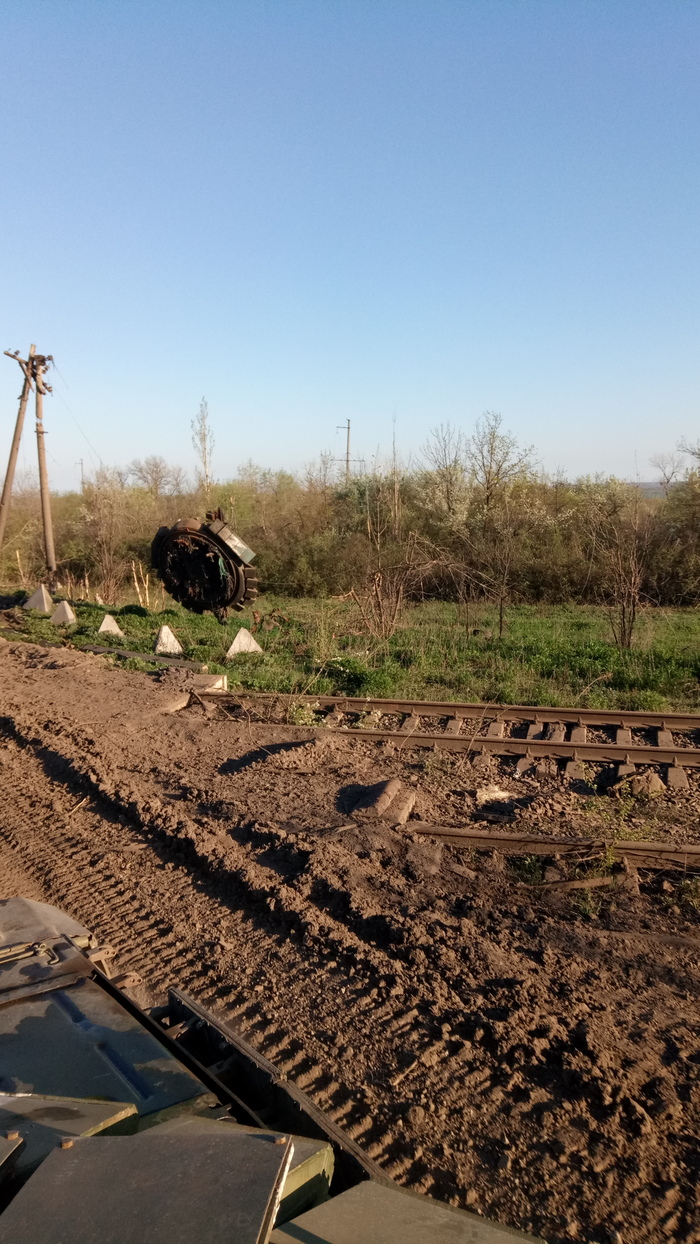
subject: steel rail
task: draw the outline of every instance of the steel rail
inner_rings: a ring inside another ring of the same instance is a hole
[[[668,766],[668,784],[677,788],[688,786],[684,770],[700,768],[700,748],[685,746],[686,740],[677,741],[672,734],[700,730],[700,715],[665,713],[625,712],[541,707],[392,700],[358,697],[326,696],[284,696],[277,693],[237,694],[219,691],[199,691],[196,698],[225,706],[245,707],[248,703],[274,704],[287,700],[330,711],[318,725],[349,738],[390,741],[408,748],[431,748],[475,754],[518,757],[518,770],[522,773],[541,759],[566,760],[568,777],[579,778],[584,774],[576,766],[584,762],[617,764],[620,776],[631,775],[638,763]],[[343,723],[344,715],[362,716],[370,712],[386,716],[402,715],[404,719],[399,727],[381,728],[376,722],[370,727]],[[588,725],[615,729],[615,740],[589,741],[586,732]],[[634,739],[632,728],[654,729],[658,735],[656,745]],[[506,723],[528,724],[527,738],[505,734]],[[441,731],[423,727],[422,721],[446,723]]]
[[[347,729],[334,727],[332,733],[355,739],[388,739],[408,747],[435,747],[442,750],[463,751],[501,756],[531,757],[533,761],[542,758],[556,758],[577,761],[610,761],[620,763],[653,763],[681,767],[700,767],[700,749],[647,747],[628,744],[621,746],[610,743],[559,743],[548,740],[454,736],[416,732],[410,733],[398,731],[367,729]]]
[[[700,730],[700,714],[627,710],[603,710],[572,707],[550,707],[488,703],[472,703],[386,699],[368,697],[296,695],[292,693],[249,692],[235,693],[223,692],[200,693],[201,697],[239,705],[243,700],[270,703],[285,701],[323,708],[332,708],[340,712],[363,713],[377,711],[383,714],[400,713],[430,718],[441,717],[475,720],[553,723],[625,728],[642,728],[649,727],[681,731]]]

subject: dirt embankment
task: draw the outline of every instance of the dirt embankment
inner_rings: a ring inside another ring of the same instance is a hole
[[[542,897],[516,881],[498,856],[469,854],[381,824],[354,824],[347,813],[355,788],[394,775],[419,786],[417,811],[427,818],[456,820],[472,813],[471,790],[485,779],[464,761],[390,749],[354,738],[314,739],[313,733],[228,719],[196,707],[175,713],[180,687],[172,671],[160,679],[110,668],[98,657],[0,642],[0,890],[26,889],[67,909],[116,949],[121,969],[139,971],[152,995],[176,982],[217,1010],[299,1083],[399,1181],[556,1241],[700,1241],[697,1177],[700,1164],[700,950],[663,947],[649,938],[656,929],[700,937],[693,910],[669,903],[657,880],[635,892],[616,886],[597,909]],[[552,783],[528,800],[527,821],[544,832],[587,832],[583,804]],[[687,838],[695,817],[693,795],[666,800],[667,820]],[[615,937],[614,929],[640,932],[639,940]]]

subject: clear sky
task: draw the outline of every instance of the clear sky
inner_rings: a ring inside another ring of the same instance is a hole
[[[118,464],[156,452],[191,469],[190,421],[205,394],[216,438],[214,472],[223,479],[246,460],[296,470],[326,447],[342,454],[341,422],[352,419],[353,452],[366,458],[390,451],[393,415],[403,455],[416,454],[431,427],[448,420],[468,430],[483,410],[497,410],[521,440],[535,445],[545,468],[654,478],[648,457],[700,432],[698,415],[700,6],[696,0],[57,0],[4,0],[0,54],[2,143],[0,347],[54,353],[60,371],[46,409],[50,473],[59,488],[78,481],[77,460]],[[17,366],[0,356],[0,471],[4,471],[20,378]],[[21,459],[32,466],[35,442],[28,433]]]

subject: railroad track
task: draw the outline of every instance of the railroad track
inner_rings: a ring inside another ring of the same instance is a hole
[[[390,739],[403,746],[436,748],[488,756],[515,757],[519,775],[544,760],[564,760],[567,778],[585,778],[584,764],[616,764],[618,777],[632,776],[639,765],[662,766],[669,787],[680,789],[688,786],[687,769],[700,769],[700,715],[667,712],[605,711],[594,709],[418,701],[335,696],[289,696],[272,693],[233,693],[216,691],[198,693],[200,699],[227,707],[249,708],[257,705],[307,707],[317,713],[318,726],[359,735],[365,738]]]

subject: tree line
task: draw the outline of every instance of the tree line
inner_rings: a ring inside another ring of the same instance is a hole
[[[124,468],[100,467],[79,491],[55,495],[52,502],[60,573],[68,588],[97,591],[105,602],[116,602],[138,566],[148,567],[150,540],[159,525],[221,506],[234,530],[255,550],[263,589],[291,596],[354,596],[368,628],[379,636],[391,633],[406,602],[433,597],[470,603],[487,600],[496,607],[501,632],[509,604],[578,602],[606,605],[618,644],[630,646],[638,609],[644,605],[695,605],[700,597],[700,445],[682,445],[682,453],[656,459],[660,482],[655,489],[611,478],[588,477],[571,481],[539,470],[533,448],[521,445],[504,427],[500,415],[487,411],[469,435],[447,424],[432,430],[417,462],[403,466],[397,456],[345,481],[327,454],[299,475],[245,464],[231,480],[217,481],[211,476],[212,439],[202,407],[192,431],[201,467],[194,481],[158,455],[134,461]],[[8,587],[37,582],[42,570],[41,522],[37,490],[30,480],[16,489],[5,545],[0,556],[0,580]]]

